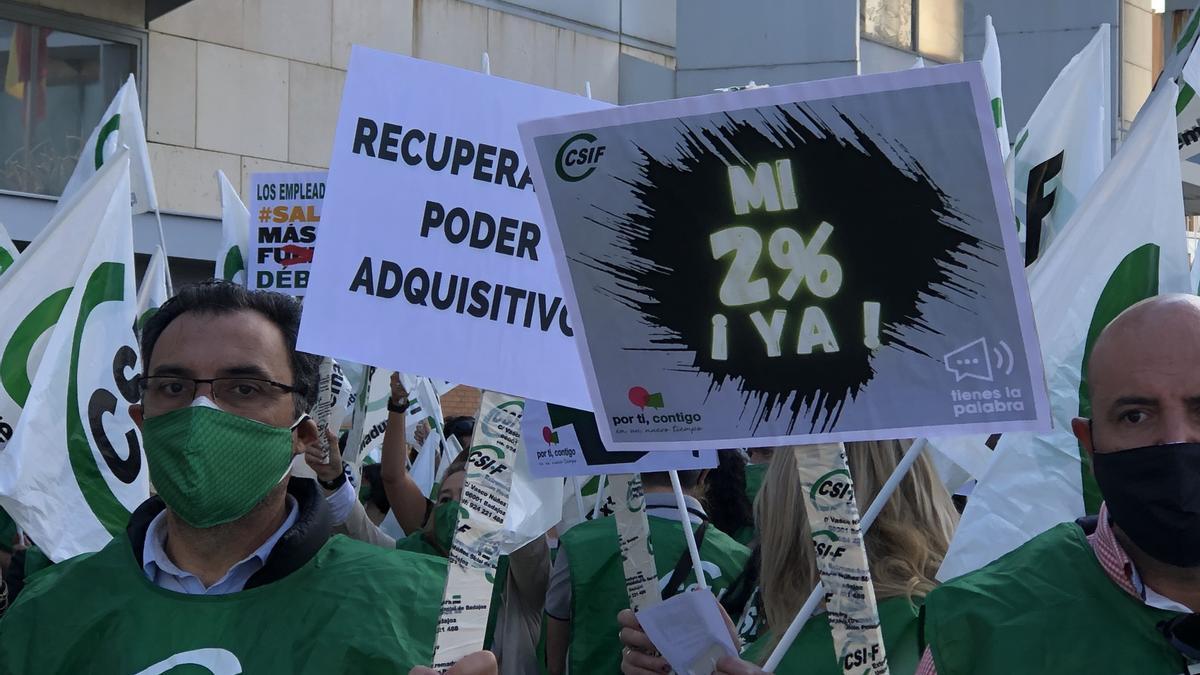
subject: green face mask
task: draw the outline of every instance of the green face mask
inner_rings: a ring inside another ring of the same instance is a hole
[[[451,548],[453,537],[460,515],[467,517],[458,501],[449,501],[437,505],[434,509],[431,517],[433,521],[433,534],[439,547],[448,552]]]
[[[162,499],[173,512],[193,527],[207,528],[233,521],[248,513],[288,473],[293,455],[292,430],[302,422],[304,417],[290,428],[274,427],[201,404],[179,409],[144,420],[143,437],[151,480]]]

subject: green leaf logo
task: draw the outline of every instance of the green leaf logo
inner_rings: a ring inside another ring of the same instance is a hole
[[[115,114],[102,126],[96,140],[96,144],[94,150],[94,165],[96,170],[99,170],[103,165],[105,159],[104,150],[108,137],[113,134],[119,132],[120,121],[121,115]]]
[[[1126,255],[1113,271],[1099,297],[1088,329],[1081,369],[1081,379],[1079,391],[1079,417],[1091,418],[1092,408],[1088,393],[1087,369],[1093,346],[1101,331],[1119,314],[1131,305],[1158,294],[1160,249],[1156,244],[1145,244]],[[1090,514],[1098,513],[1102,497],[1092,474],[1090,456],[1080,447],[1082,482],[1086,512]]]

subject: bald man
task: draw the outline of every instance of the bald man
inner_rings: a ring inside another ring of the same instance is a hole
[[[1073,420],[1072,430],[1092,460],[1093,472],[1105,501],[1095,522],[1061,523],[986,567],[953,580],[933,591],[926,599],[924,634],[929,646],[917,675],[1073,673],[1132,673],[1146,675],[1200,672],[1200,586],[1200,297],[1168,294],[1137,303],[1113,320],[1096,341],[1086,370],[1094,418]]]

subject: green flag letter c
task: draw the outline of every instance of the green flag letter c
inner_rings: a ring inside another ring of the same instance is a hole
[[[120,120],[120,114],[115,114],[102,126],[98,134],[94,151],[94,164],[96,170],[100,169],[103,165],[105,157],[104,150],[108,137],[114,133],[119,132]]]

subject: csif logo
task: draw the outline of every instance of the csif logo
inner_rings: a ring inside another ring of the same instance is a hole
[[[548,447],[560,443],[558,433],[547,426],[543,426],[542,433],[543,440],[547,443]]]
[[[578,182],[590,176],[595,170],[606,149],[605,145],[596,145],[597,139],[593,134],[583,132],[573,136],[561,145],[556,156],[555,169],[558,176],[561,180],[569,182]]]
[[[854,497],[851,477],[847,469],[835,469],[817,479],[811,487],[809,497],[812,504],[818,511],[827,512],[839,509],[842,504],[852,501]]]

